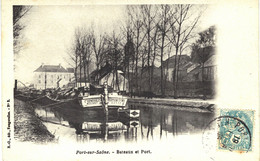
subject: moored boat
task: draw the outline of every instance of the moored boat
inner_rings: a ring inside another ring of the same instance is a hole
[[[101,95],[89,95],[79,96],[79,100],[80,104],[83,108],[100,107],[101,107],[105,104],[105,100],[104,95],[100,94]],[[116,93],[111,93],[109,94],[108,95],[108,107],[111,108],[117,108],[121,107],[122,108],[126,107],[127,103],[127,97],[120,95],[119,95]]]
[[[98,107],[112,109],[114,108],[121,109],[126,109],[127,107],[127,103],[128,97],[121,95],[115,92],[108,93],[108,87],[106,83],[104,83],[104,90],[103,94],[99,94],[91,95],[87,92],[83,94],[81,92],[78,97],[80,105],[84,108],[100,108]]]

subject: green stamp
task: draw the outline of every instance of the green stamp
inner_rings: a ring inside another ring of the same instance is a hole
[[[219,128],[218,135],[218,149],[223,150],[235,151],[240,152],[245,152],[252,151],[252,141],[253,127],[254,115],[254,111],[233,110],[223,110],[223,108],[220,112],[220,116],[218,120],[218,130]]]

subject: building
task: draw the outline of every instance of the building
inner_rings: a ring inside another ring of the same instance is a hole
[[[173,81],[174,77],[175,65],[175,60],[176,56],[175,55],[171,57],[164,61],[163,64],[165,74],[167,81]],[[182,68],[185,67],[185,71],[187,69],[190,64],[188,64],[190,61],[190,57],[187,55],[178,55],[177,58],[179,62],[179,72],[180,70],[183,71],[177,74],[182,76],[180,77],[183,77],[183,73],[184,75],[186,74],[182,72],[184,72]]]
[[[183,81],[188,82],[197,81],[201,81],[201,68],[199,63],[195,63],[191,65],[187,70],[187,74]]]
[[[217,73],[216,56],[214,53],[204,64],[204,66],[203,70],[201,69],[203,72],[203,77],[204,81],[212,81],[216,80],[217,75],[216,75]]]
[[[34,87],[37,89],[41,89],[56,88],[60,87],[61,88],[68,84],[70,82],[71,82],[74,76],[74,72],[73,68],[70,68],[66,69],[59,64],[60,65],[46,65],[42,64],[41,66],[37,68],[34,72]]]

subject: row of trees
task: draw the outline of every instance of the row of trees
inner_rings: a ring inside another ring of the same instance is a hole
[[[71,59],[77,71],[75,77],[81,79],[83,73],[84,80],[90,79],[89,76],[89,68],[90,62],[94,57],[96,68],[97,70],[107,62],[112,65],[112,69],[115,71],[119,69],[123,70],[129,81],[129,87],[131,92],[150,91],[155,81],[154,73],[155,65],[160,66],[160,84],[161,94],[165,96],[166,80],[168,76],[164,70],[168,70],[168,65],[163,61],[171,56],[175,56],[174,62],[175,66],[173,81],[174,91],[174,95],[177,96],[178,70],[181,56],[185,50],[194,49],[196,48],[194,42],[197,35],[195,29],[204,10],[204,6],[186,4],[188,5],[143,5],[127,6],[125,22],[122,24],[120,32],[116,32],[115,30],[109,34],[107,33],[98,33],[95,31],[93,26],[86,28],[82,27],[75,30],[74,42],[69,53]],[[148,84],[148,88],[144,89],[143,84]],[[117,72],[115,72],[116,81],[117,79]]]
[[[154,84],[154,73],[155,63],[160,64],[160,80],[161,94],[165,96],[166,80],[168,76],[164,70],[168,70],[168,64],[163,65],[165,59],[171,56],[175,55],[175,65],[173,85],[174,85],[174,95],[177,96],[178,71],[180,60],[180,56],[184,50],[188,48],[191,44],[190,40],[192,40],[196,34],[195,34],[194,30],[203,12],[202,6],[187,4],[189,5],[160,5],[156,6],[152,5],[132,6],[128,6],[128,13],[129,21],[127,25],[129,29],[127,31],[133,37],[132,40],[135,45],[135,50],[134,57],[136,61],[131,65],[135,64],[136,69],[134,74],[137,81],[138,77],[137,68],[139,62],[138,61],[141,56],[142,60],[142,70],[145,64],[147,66],[148,78],[149,89],[152,89],[152,84]],[[142,87],[141,82],[140,84],[136,83],[136,87]],[[141,78],[142,81],[142,75]]]
[[[115,71],[123,65],[123,51],[121,42],[121,38],[114,32],[110,35],[106,34],[107,33],[98,34],[94,31],[94,27],[92,26],[86,28],[82,27],[78,27],[75,31],[74,36],[74,40],[71,47],[68,52],[69,54],[69,59],[68,63],[75,67],[75,74],[76,82],[84,80],[85,83],[90,80],[90,67],[91,63],[95,62],[95,68],[97,71],[108,62],[112,66]]]

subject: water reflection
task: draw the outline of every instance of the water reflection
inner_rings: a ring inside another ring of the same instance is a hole
[[[105,115],[102,109],[98,110],[89,110],[71,107],[67,106],[42,108],[38,106],[35,108],[35,112],[40,116],[42,120],[56,126],[64,126],[74,130],[74,137],[77,142],[81,142],[83,143],[92,141],[105,142],[116,142],[121,140],[125,141],[136,142],[143,140],[149,140],[165,138],[173,138],[178,135],[184,135],[197,133],[201,133],[208,122],[213,119],[214,115],[213,113],[206,113],[186,111],[174,110],[170,108],[150,107],[140,107],[136,105],[130,105],[130,109],[139,111],[141,116],[137,117],[129,113],[113,111],[109,111],[109,116]],[[63,137],[64,133],[61,132],[59,137]]]

